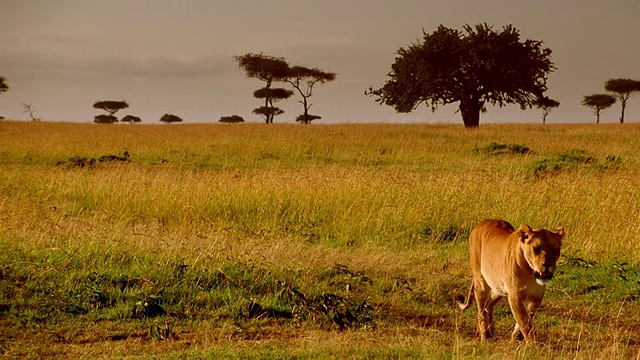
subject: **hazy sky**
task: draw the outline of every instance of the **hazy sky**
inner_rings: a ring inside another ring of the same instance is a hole
[[[520,30],[522,38],[542,40],[553,50],[552,59],[558,69],[550,74],[548,95],[562,103],[548,118],[549,123],[596,122],[592,111],[580,105],[583,95],[604,91],[603,84],[607,79],[620,77],[640,79],[640,0],[632,0],[315,0],[0,0],[0,75],[7,78],[11,90],[0,95],[0,115],[13,119],[28,119],[20,103],[35,105],[37,115],[49,120],[90,122],[99,111],[91,107],[96,100],[126,99],[132,106],[117,115],[136,114],[146,123],[156,123],[163,113],[175,113],[188,122],[217,122],[220,116],[237,114],[252,122],[260,122],[261,118],[250,112],[261,104],[251,94],[264,83],[246,78],[231,56],[254,52],[284,57],[290,64],[321,68],[338,74],[338,80],[315,88],[311,113],[323,116],[322,123],[353,122],[410,122],[463,124],[455,103],[432,112],[425,107],[409,115],[397,114],[392,108],[379,105],[363,93],[370,86],[383,86],[398,48],[421,39],[422,29],[431,33],[440,24],[455,28],[484,21],[498,29],[510,23]],[[540,110],[522,111],[516,106],[501,108],[489,107],[480,122],[540,122]],[[287,112],[274,120],[278,123],[292,123],[301,110],[297,97],[278,105]],[[627,122],[640,122],[640,96],[631,99],[627,112]],[[601,123],[617,122],[620,107],[616,104],[602,114]]]

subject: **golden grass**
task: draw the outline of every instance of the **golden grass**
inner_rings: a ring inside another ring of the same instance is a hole
[[[0,248],[4,253],[0,269],[25,266],[18,254],[26,253],[35,260],[54,254],[65,260],[40,269],[41,273],[66,271],[66,263],[77,261],[97,271],[120,267],[124,257],[133,256],[142,268],[151,256],[160,267],[170,267],[178,258],[193,267],[215,268],[232,261],[264,267],[266,271],[310,278],[339,262],[377,278],[383,288],[402,277],[428,298],[463,293],[468,282],[466,234],[481,219],[490,217],[542,227],[564,226],[568,233],[563,253],[601,263],[625,262],[637,267],[640,258],[640,126],[540,125],[487,125],[473,131],[454,126],[368,124],[317,126],[283,125],[120,125],[100,126],[85,124],[0,122]],[[554,302],[584,310],[591,309],[602,325],[552,305],[541,319],[548,345],[531,350],[505,341],[481,344],[475,341],[473,316],[460,318],[454,308],[435,309],[451,299],[436,300],[429,313],[409,303],[405,294],[391,291],[372,298],[383,317],[407,319],[404,327],[394,320],[380,322],[376,328],[344,332],[328,331],[313,325],[263,322],[250,323],[240,334],[233,322],[212,319],[181,325],[180,341],[150,342],[141,326],[121,320],[68,333],[76,347],[28,338],[41,332],[29,328],[22,333],[0,332],[11,339],[1,347],[11,354],[103,357],[154,354],[165,356],[215,354],[223,356],[330,357],[383,357],[391,356],[537,358],[550,357],[626,358],[639,355],[632,349],[638,328],[629,321],[611,322],[620,313],[638,314],[637,305],[623,303],[613,310],[610,302],[594,303],[551,292]],[[548,158],[571,149],[582,149],[603,163],[608,155],[621,158],[620,166],[607,169],[588,165],[537,178],[530,169],[535,160]],[[524,144],[532,149],[531,154],[490,156],[473,151],[491,142]],[[98,163],[90,168],[76,168],[67,159],[124,153],[132,154],[129,162]],[[508,313],[497,320],[499,330],[506,333],[512,321]],[[118,342],[108,341],[110,335],[126,332],[135,335]]]

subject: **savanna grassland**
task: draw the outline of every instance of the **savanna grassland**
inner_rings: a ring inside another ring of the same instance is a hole
[[[113,125],[0,122],[0,357],[104,358],[123,357],[198,358],[556,358],[625,359],[640,357],[640,125],[484,125],[472,131],[458,126],[368,124],[364,125]],[[475,331],[475,307],[461,315],[454,298],[466,294],[470,281],[467,234],[483,218],[503,218],[515,225],[552,228],[562,226],[567,230],[560,266],[535,320],[541,344],[526,345],[508,340],[514,323],[505,301],[496,307],[496,339],[480,343]]]

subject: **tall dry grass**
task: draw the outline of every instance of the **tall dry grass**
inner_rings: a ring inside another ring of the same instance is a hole
[[[295,330],[279,338],[271,323],[247,323],[255,336],[265,336],[275,348],[264,353],[281,356],[307,341],[314,346],[298,356],[350,356],[359,353],[381,356],[429,354],[467,355],[496,353],[496,345],[474,344],[473,324],[446,306],[468,285],[466,238],[473,225],[485,218],[500,218],[537,227],[565,227],[568,233],[563,250],[569,260],[602,265],[602,271],[627,271],[630,280],[640,264],[640,126],[539,125],[488,125],[472,131],[456,126],[402,125],[379,124],[314,126],[284,125],[112,125],[1,122],[0,129],[0,263],[5,281],[3,293],[10,302],[2,305],[21,313],[13,318],[3,315],[8,329],[33,331],[30,321],[53,329],[55,322],[69,323],[68,308],[55,320],[26,311],[46,305],[30,304],[10,281],[38,282],[40,278],[67,284],[60,290],[92,319],[122,323],[125,328],[145,327],[128,318],[136,297],[162,293],[173,313],[189,319],[187,338],[213,348],[214,353],[232,356],[251,354],[229,318],[229,312],[242,311],[242,297],[256,297],[280,310],[286,303],[269,290],[276,279],[296,284],[308,294],[350,290],[343,294],[375,304],[379,320],[375,329],[354,333],[353,346],[339,345],[351,335],[338,335],[303,321],[301,339]],[[635,353],[628,346],[638,339],[620,328],[636,329],[628,321],[604,330],[580,317],[552,307],[549,317],[542,316],[543,327],[557,336],[551,348],[533,349],[533,357],[612,354],[619,359]],[[622,287],[617,296],[597,298],[594,314],[600,321],[613,317],[612,303],[636,315],[638,306],[629,305],[635,290],[593,278],[582,284],[576,274],[583,269],[579,265],[565,276],[569,284],[549,296],[563,304],[589,310],[589,299],[571,300],[590,287]],[[145,279],[154,285],[138,285],[130,294],[95,284],[93,272],[114,279]],[[375,278],[374,285],[354,283],[352,278],[328,279],[327,271],[338,262]],[[199,281],[220,273],[249,287],[202,291]],[[491,143],[527,145],[531,151],[523,155],[482,152]],[[183,288],[169,284],[182,264],[188,264],[195,287]],[[557,156],[573,149],[583,150],[590,161],[558,164]],[[94,311],[85,297],[99,290],[115,303]],[[129,152],[129,161],[78,163],[77,159],[123,154]],[[499,342],[502,356],[526,357],[528,353]],[[70,290],[89,280],[100,289],[75,296]],[[504,313],[499,326],[509,327],[512,320]],[[215,331],[209,336],[201,329],[213,326]],[[218,312],[211,310],[211,303],[221,304]],[[577,344],[587,337],[593,346]],[[227,347],[215,347],[222,338]],[[535,173],[541,163],[549,167]],[[569,318],[571,326],[558,325]],[[127,354],[126,347],[113,356]],[[397,319],[407,319],[404,327]]]

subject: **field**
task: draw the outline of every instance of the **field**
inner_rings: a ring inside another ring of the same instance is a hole
[[[459,126],[370,124],[362,125],[113,125],[0,122],[0,358],[111,358],[115,357],[194,358],[563,358],[620,359],[640,358],[640,125],[484,125],[472,131]],[[483,218],[503,218],[515,225],[552,228],[563,226],[567,232],[558,271],[535,318],[541,343],[528,345],[508,340],[514,322],[505,301],[496,307],[497,338],[481,343],[475,333],[475,307],[461,314],[454,299],[467,292],[470,281],[467,234]]]

